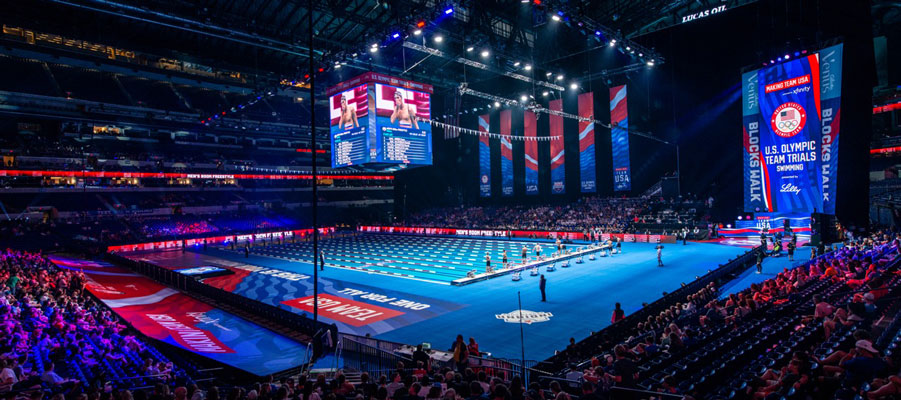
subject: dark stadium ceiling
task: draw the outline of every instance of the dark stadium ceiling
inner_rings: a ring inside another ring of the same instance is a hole
[[[3,2],[0,8],[3,23],[56,33],[137,50],[255,73],[300,79],[308,69],[309,20],[312,15],[314,58],[326,71],[326,85],[372,69],[431,83],[439,87],[454,87],[464,81],[479,83],[512,73],[531,76],[552,84],[558,74],[566,77],[564,85],[602,70],[621,71],[644,65],[650,60],[660,63],[665,55],[655,55],[650,43],[643,46],[641,35],[681,23],[685,17],[718,7],[735,8],[755,0],[606,0],[541,0],[313,0],[41,0],[21,2]],[[611,38],[622,42],[634,38],[632,54],[622,51],[622,55],[600,65],[587,65],[577,56],[601,47]],[[409,42],[440,50],[442,55],[399,45],[405,36]],[[492,68],[474,68],[457,59],[470,58]],[[509,92],[522,90],[523,80],[503,79],[510,82]],[[378,54],[368,54],[368,46],[375,40],[383,45]],[[413,35],[418,21],[425,22],[421,36]],[[604,27],[595,37],[593,29],[578,24],[583,23]],[[561,23],[553,21],[551,17],[565,10]],[[490,51],[490,57],[476,57],[484,48]],[[396,42],[389,39],[395,31],[402,35]],[[449,6],[455,10],[452,14],[443,15]],[[434,42],[441,35],[443,43]]]

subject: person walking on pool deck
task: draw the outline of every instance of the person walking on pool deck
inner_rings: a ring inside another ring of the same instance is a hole
[[[657,253],[658,267],[663,267],[664,265],[662,261],[662,252],[663,246],[658,244],[656,247]]]
[[[757,269],[757,274],[761,274],[762,272],[762,264],[764,257],[764,251],[760,251],[757,255],[756,265]]]
[[[528,251],[527,246],[523,245],[522,250],[522,264],[524,265],[526,264],[527,256]]]
[[[541,300],[542,302],[546,302],[546,279],[543,273],[540,277],[539,287],[540,287],[541,296]]]
[[[618,302],[616,303],[615,304],[615,308],[612,315],[611,320],[611,324],[615,323],[623,319],[624,319],[624,312],[619,302]]]
[[[486,267],[486,272],[490,272],[491,268],[491,260],[490,256],[488,252],[487,251],[485,255]]]
[[[324,251],[322,250],[320,250],[320,271],[324,271],[324,266],[325,262],[324,257]]]
[[[502,268],[507,268],[508,259],[506,250],[503,250],[502,255]]]

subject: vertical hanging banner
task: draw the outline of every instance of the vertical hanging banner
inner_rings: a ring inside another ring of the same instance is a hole
[[[509,137],[511,135],[512,111],[508,109],[500,112],[500,131],[501,137],[500,141],[501,155],[501,170],[502,196],[513,196],[513,184],[514,180],[513,176],[512,145],[511,141]]]
[[[745,209],[754,212],[774,212],[807,213],[823,209],[822,181],[820,176],[821,166],[817,156],[823,128],[820,122],[820,101],[821,93],[820,72],[818,55],[814,54],[757,70],[755,78],[745,73],[743,96],[744,116],[743,121],[745,154]]]
[[[560,194],[565,193],[565,158],[564,149],[563,130],[564,123],[562,116],[553,115],[549,115],[549,126],[550,136],[555,138],[550,141],[550,147],[551,163],[550,167],[551,183],[551,192],[555,194]],[[558,111],[562,112],[562,99],[549,101],[549,109],[553,111]]]
[[[611,130],[612,154],[614,185],[614,191],[631,191],[631,180],[629,150],[628,123],[627,96],[627,89],[626,85],[610,88]]]
[[[830,215],[835,213],[835,200],[837,184],[838,152],[838,146],[840,122],[840,106],[841,94],[843,45],[839,44],[825,49],[818,53],[820,62],[821,126],[821,177],[823,204],[823,212]]]
[[[593,92],[589,92],[578,95],[578,114],[580,118],[585,118],[590,119],[587,121],[579,120],[579,150],[581,193],[596,193],[596,160],[595,156],[594,117],[594,107]]]
[[[490,180],[491,170],[490,143],[487,134],[489,131],[490,114],[485,114],[478,117],[479,131],[485,133],[479,136],[478,152],[479,166],[479,185],[481,197],[491,197],[491,184]]]
[[[525,193],[528,195],[536,195],[540,192],[538,188],[539,174],[537,131],[537,117],[535,113],[530,111],[525,111],[524,116],[524,131],[525,141],[524,145],[525,161]]]

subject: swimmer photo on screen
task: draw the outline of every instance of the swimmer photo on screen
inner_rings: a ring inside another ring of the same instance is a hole
[[[427,122],[430,118],[430,94],[402,87],[380,84],[375,84],[376,94],[377,127],[380,138],[381,161],[431,165],[431,125]]]
[[[331,148],[331,167],[336,168],[359,164],[368,162],[367,124],[368,106],[367,84],[363,84],[344,91],[333,94],[330,98],[330,126]]]

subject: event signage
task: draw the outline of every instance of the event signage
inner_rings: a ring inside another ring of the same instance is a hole
[[[490,179],[491,173],[491,158],[489,136],[480,134],[478,148],[479,170],[479,179],[480,197],[491,197],[491,183]],[[489,132],[490,120],[490,114],[486,114],[478,116],[479,132]]]
[[[768,212],[808,214],[818,210],[832,214],[835,207],[835,180],[837,171],[842,45],[836,45],[820,52],[742,74],[744,205],[745,212]]]
[[[467,229],[420,227],[386,226],[358,226],[357,232],[410,234],[421,235],[435,235],[469,237],[499,237],[551,239],[587,240],[584,232],[553,231],[535,230],[501,230]],[[602,233],[602,240],[611,240],[615,238],[626,242],[675,243],[677,238],[673,235],[640,235],[613,233]]]
[[[512,196],[514,193],[514,176],[512,154],[513,150],[511,141],[508,137],[511,135],[512,111],[508,109],[500,112],[500,126],[501,174],[501,182],[502,196]]]
[[[565,166],[564,127],[563,116],[552,114],[548,117],[550,134],[553,138],[550,143],[550,148],[551,160],[550,165],[551,187],[551,193],[556,194],[561,194],[565,193]],[[562,112],[562,99],[549,101],[549,110],[556,112]]]
[[[538,144],[537,140],[528,139],[537,137],[537,115],[531,111],[524,111],[524,135],[526,138],[524,145],[525,161],[525,191],[526,195],[537,195],[539,192],[539,169]]]
[[[611,131],[612,154],[614,187],[614,191],[631,191],[631,179],[629,149],[628,124],[627,91],[627,85],[621,85],[610,89]]]
[[[595,125],[594,120],[594,105],[593,92],[589,92],[578,95],[579,129],[579,152],[581,193],[596,193],[596,166],[594,129]]]

